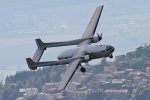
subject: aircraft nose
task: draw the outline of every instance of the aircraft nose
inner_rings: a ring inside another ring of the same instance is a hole
[[[110,47],[112,52],[114,52],[115,48],[112,46]]]
[[[110,46],[105,47],[107,48],[107,52],[108,51],[114,52],[115,48],[114,47],[109,45]]]

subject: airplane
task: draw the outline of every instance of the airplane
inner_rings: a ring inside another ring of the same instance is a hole
[[[38,48],[37,49],[32,59],[30,58],[26,58],[26,59],[28,66],[31,70],[36,70],[38,66],[39,67],[49,66],[58,65],[68,64],[68,68],[66,70],[65,74],[61,83],[59,87],[59,90],[64,90],[79,67],[80,65],[80,71],[84,73],[85,71],[86,73],[86,68],[82,66],[82,63],[87,63],[92,60],[95,59],[106,57],[114,58],[113,57],[112,53],[113,53],[115,48],[113,46],[109,45],[98,45],[100,44],[91,45],[92,43],[96,43],[102,40],[102,34],[100,35],[94,36],[99,20],[103,9],[104,5],[97,7],[90,21],[81,38],[82,39],[78,39],[69,41],[56,42],[48,43],[44,43],[41,39],[37,39],[35,40]],[[77,47],[63,51],[58,57],[58,61],[49,61],[39,62],[44,52],[47,48],[54,47],[66,46],[70,46],[71,45],[77,45]]]

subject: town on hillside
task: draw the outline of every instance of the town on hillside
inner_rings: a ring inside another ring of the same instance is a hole
[[[111,62],[107,62],[106,59],[102,59],[101,63],[98,65],[93,66],[89,68],[88,72],[83,73],[78,70],[75,74],[73,78],[64,91],[58,91],[59,82],[47,82],[42,85],[40,90],[36,87],[24,88],[20,88],[19,91],[22,95],[22,97],[19,97],[15,100],[141,100],[138,94],[141,94],[138,92],[143,90],[141,89],[149,88],[150,80],[150,61],[148,58],[147,60],[144,58],[149,56],[148,52],[150,52],[150,46],[146,46],[144,47],[140,47],[135,50],[137,51],[127,53],[126,55],[120,55],[115,57],[115,61]],[[140,58],[142,62],[142,64],[141,65]],[[61,74],[61,77],[63,77],[63,74]],[[145,100],[149,100],[147,99],[142,99]]]

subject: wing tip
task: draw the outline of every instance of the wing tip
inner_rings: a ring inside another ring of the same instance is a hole
[[[104,5],[100,5],[97,7],[104,7]]]
[[[64,89],[62,88],[58,88],[58,91],[64,91]]]
[[[104,5],[101,5],[96,8],[98,9],[103,9]]]
[[[60,85],[58,89],[60,91],[66,90],[65,89],[67,85],[66,83],[64,86],[63,82],[64,81],[60,82]]]

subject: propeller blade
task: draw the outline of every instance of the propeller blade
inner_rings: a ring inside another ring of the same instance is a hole
[[[102,32],[100,36],[97,32],[98,39],[101,40],[102,38]]]
[[[100,36],[102,37],[103,33],[102,32]]]

